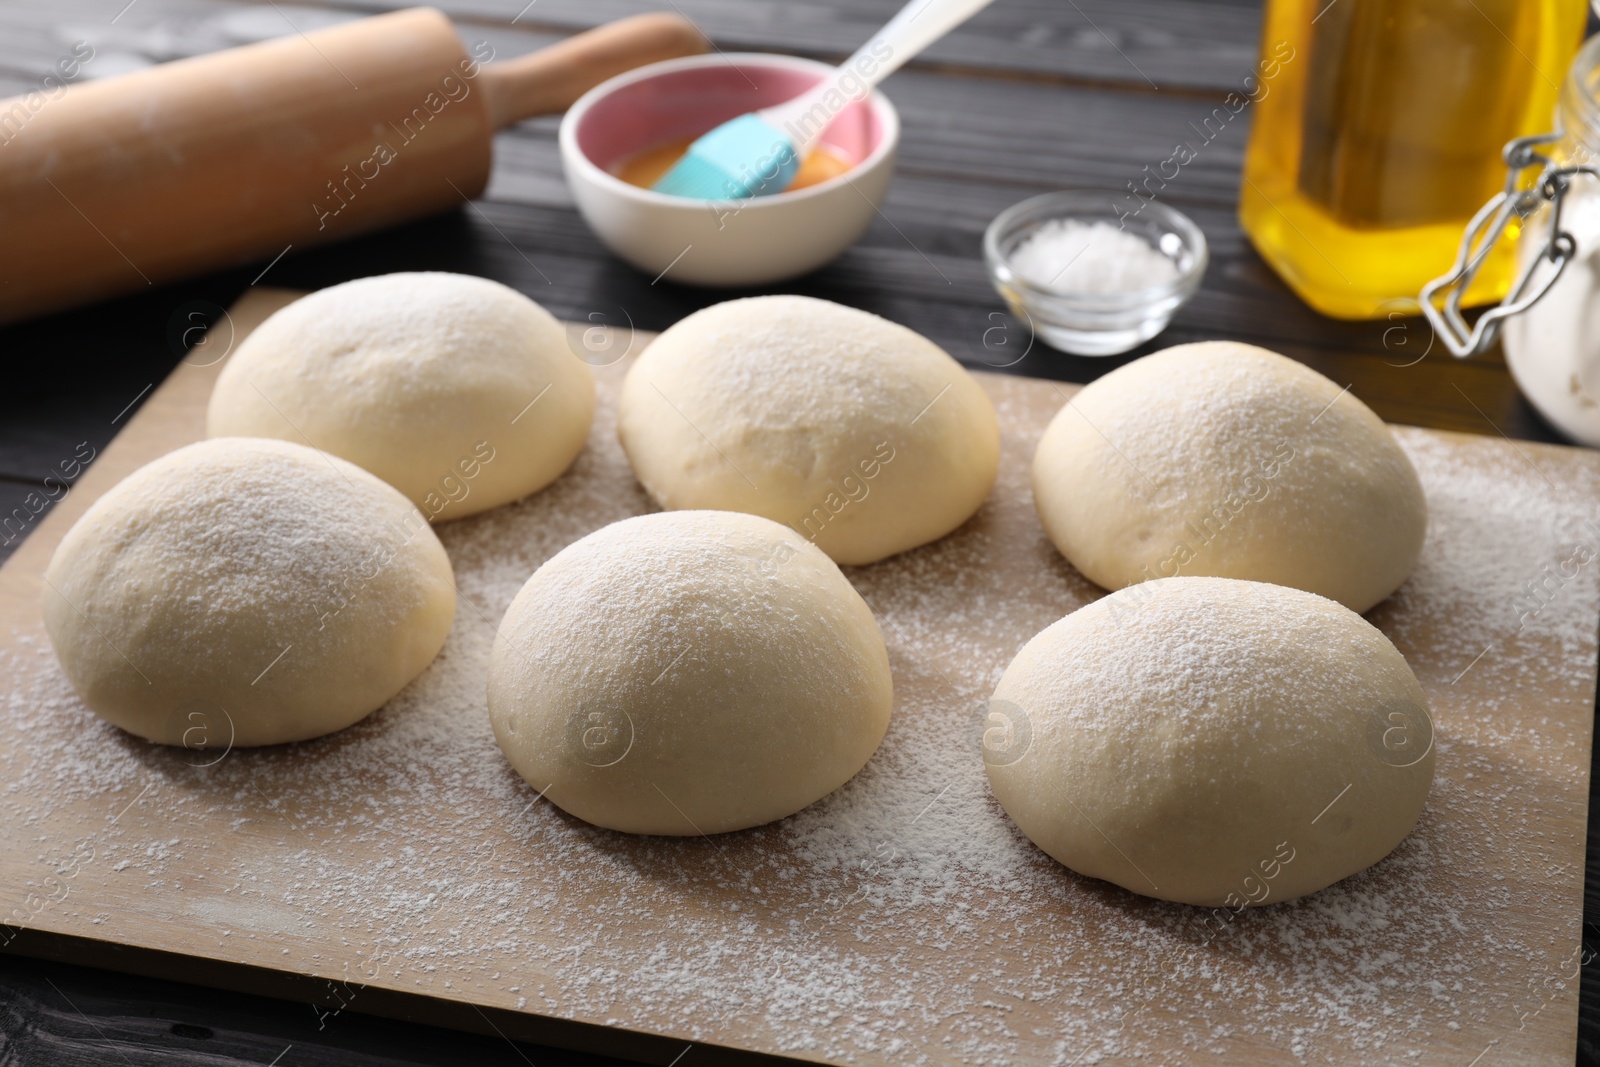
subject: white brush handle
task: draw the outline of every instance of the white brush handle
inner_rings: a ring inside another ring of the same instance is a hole
[[[797,154],[803,158],[814,146],[827,125],[843,107],[828,107],[828,96],[852,102],[865,98],[872,88],[927,47],[992,2],[988,0],[911,0],[873,37],[818,85],[795,99],[757,112],[766,122],[789,133]]]

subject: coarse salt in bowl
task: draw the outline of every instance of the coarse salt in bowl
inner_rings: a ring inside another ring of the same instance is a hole
[[[983,242],[992,284],[1016,316],[1028,320],[1037,336],[1056,349],[1079,355],[1102,356],[1124,353],[1163,331],[1177,309],[1196,293],[1210,258],[1204,234],[1187,216],[1163,204],[1147,200],[1131,212],[1125,195],[1102,189],[1041,194],[1002,212],[988,227]]]

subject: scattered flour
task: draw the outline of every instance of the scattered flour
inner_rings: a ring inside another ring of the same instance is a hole
[[[344,732],[306,744],[209,756],[145,745],[94,719],[72,696],[36,626],[24,627],[0,653],[5,718],[0,741],[0,811],[8,880],[35,886],[76,853],[68,895],[38,912],[38,925],[156,944],[175,926],[218,958],[306,970],[350,983],[360,1008],[360,982],[842,1063],[1447,1063],[1460,1067],[1495,1042],[1506,1057],[1569,1040],[1576,999],[1569,958],[1579,936],[1581,856],[1600,561],[1558,584],[1531,617],[1518,597],[1575,541],[1600,547],[1597,464],[1534,470],[1505,442],[1401,431],[1431,500],[1432,526],[1419,574],[1371,617],[1409,657],[1430,696],[1440,752],[1435,786],[1419,829],[1384,863],[1308,898],[1223,919],[1076,877],[1030,846],[988,791],[977,740],[984,703],[1012,654],[1040,628],[1099,595],[1051,549],[1031,509],[1026,462],[1055,402],[1012,382],[996,393],[1006,448],[999,489],[974,520],[945,541],[848,574],[879,616],[895,674],[897,709],[884,745],[861,774],[828,798],[775,825],[713,839],[639,839],[590,828],[540,800],[499,755],[486,716],[484,686],[495,624],[532,569],[583,533],[649,507],[615,443],[612,403],[603,400],[592,442],[570,474],[535,498],[440,528],[462,593],[454,632],[435,665],[383,710]]]

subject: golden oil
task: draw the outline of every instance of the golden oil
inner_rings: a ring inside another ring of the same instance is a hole
[[[1281,67],[1255,106],[1241,189],[1240,222],[1257,249],[1303,300],[1326,315],[1368,319],[1411,308],[1422,285],[1449,270],[1469,218],[1505,184],[1501,150],[1507,140],[1553,128],[1553,104],[1580,41],[1587,14],[1587,0],[1268,0],[1261,49]],[[1482,304],[1503,297],[1515,270],[1513,241],[1503,241],[1468,295],[1467,303]]]

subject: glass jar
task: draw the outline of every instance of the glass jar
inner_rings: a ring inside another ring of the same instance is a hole
[[[1565,81],[1556,115],[1557,131],[1512,141],[1503,152],[1509,170],[1503,191],[1490,200],[1467,226],[1451,270],[1422,288],[1420,302],[1439,339],[1457,357],[1465,358],[1488,349],[1503,330],[1507,363],[1518,386],[1545,418],[1567,435],[1586,444],[1600,447],[1600,36],[1580,50]],[[1504,301],[1469,324],[1461,312],[1462,298],[1480,267],[1509,247],[1511,237],[1516,239],[1517,272]]]
[[[1587,13],[1587,0],[1269,0],[1263,26],[1263,75],[1251,97],[1255,110],[1241,189],[1240,222],[1257,249],[1303,300],[1325,314],[1343,318],[1380,317],[1447,265],[1471,214],[1500,184],[1499,148],[1507,140],[1547,128],[1563,74],[1579,43]],[[1490,302],[1504,294],[1516,267],[1508,249],[1480,269],[1466,303]],[[1267,81],[1268,57],[1277,76]]]
[[[1559,137],[1547,150],[1551,166],[1573,172],[1562,176],[1566,186],[1558,207],[1545,197],[1518,242],[1518,261],[1532,291],[1540,294],[1524,311],[1505,318],[1504,345],[1507,364],[1523,393],[1545,418],[1568,436],[1589,445],[1600,446],[1600,36],[1596,36],[1580,51],[1564,87],[1558,112]],[[1565,238],[1570,239],[1566,260],[1559,259]]]

